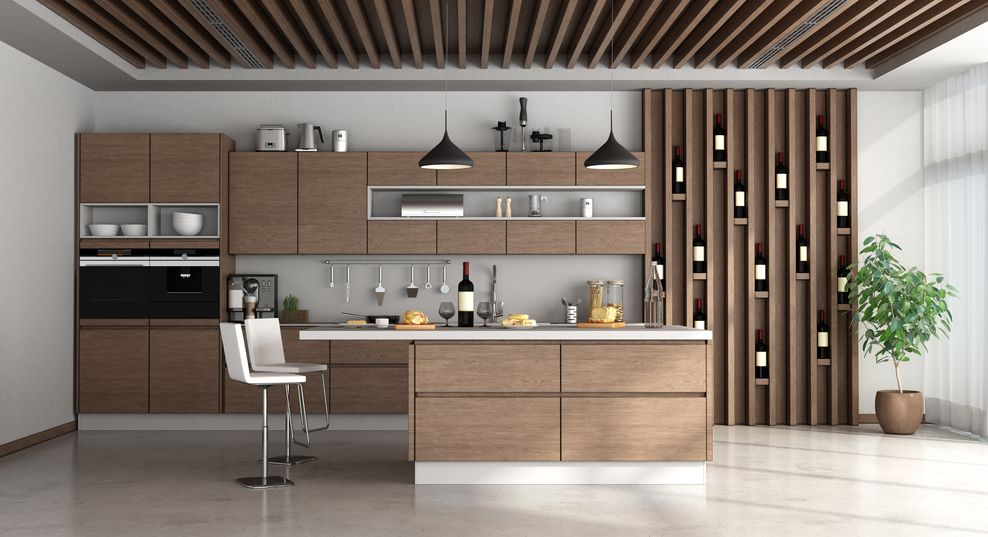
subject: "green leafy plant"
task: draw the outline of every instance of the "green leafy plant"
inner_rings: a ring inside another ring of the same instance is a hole
[[[283,311],[295,311],[299,309],[300,299],[296,296],[290,294],[284,298],[283,303]]]
[[[916,267],[906,268],[895,258],[895,252],[902,249],[884,234],[865,238],[861,252],[863,260],[849,278],[848,289],[850,300],[858,305],[851,322],[857,327],[865,351],[874,355],[876,363],[893,362],[898,390],[902,394],[899,366],[927,349],[926,344],[931,338],[949,336],[952,320],[947,299],[957,296],[955,288],[945,281],[941,274],[934,273],[929,277]]]

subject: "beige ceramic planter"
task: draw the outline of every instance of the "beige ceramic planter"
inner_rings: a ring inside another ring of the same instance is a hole
[[[876,394],[875,402],[876,416],[883,431],[888,434],[894,434],[907,435],[915,433],[922,421],[923,413],[923,397],[921,392],[915,391],[880,390]]]

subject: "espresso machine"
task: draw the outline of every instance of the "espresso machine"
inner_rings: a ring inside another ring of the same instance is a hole
[[[227,308],[230,322],[242,322],[247,318],[276,318],[278,314],[277,275],[238,275],[229,275],[227,284],[228,298]]]

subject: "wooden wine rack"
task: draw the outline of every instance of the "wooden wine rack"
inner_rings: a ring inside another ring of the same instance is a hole
[[[857,262],[856,90],[751,90],[663,90],[643,91],[643,128],[646,172],[647,266],[653,242],[662,242],[666,266],[666,319],[669,324],[691,325],[693,298],[704,298],[707,326],[714,333],[716,424],[858,424],[858,393],[857,343],[850,331],[849,307],[837,305],[838,255],[845,255],[849,263]],[[764,328],[769,351],[769,381],[754,378],[755,331]],[[704,224],[707,274],[692,273],[692,237],[694,224]],[[816,328],[817,310],[824,308],[830,328],[831,360],[817,360]],[[673,146],[682,146],[686,167],[686,195],[673,195],[671,180]],[[733,218],[733,171],[742,169],[746,186],[747,219]],[[782,151],[788,168],[789,202],[775,201],[775,154]],[[720,112],[727,134],[727,162],[713,162],[713,117]],[[754,292],[755,243],[762,242],[768,265],[768,292]],[[816,115],[824,115],[829,137],[830,163],[816,164]],[[809,245],[810,273],[796,274],[796,241],[798,224],[804,224]],[[837,181],[846,178],[851,228],[837,229]]]

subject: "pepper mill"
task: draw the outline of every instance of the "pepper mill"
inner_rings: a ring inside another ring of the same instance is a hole
[[[512,198],[508,197],[506,199],[506,206],[505,217],[508,218],[512,218],[511,199]]]
[[[496,212],[495,216],[498,218],[502,218],[502,199],[499,195],[496,200]]]

